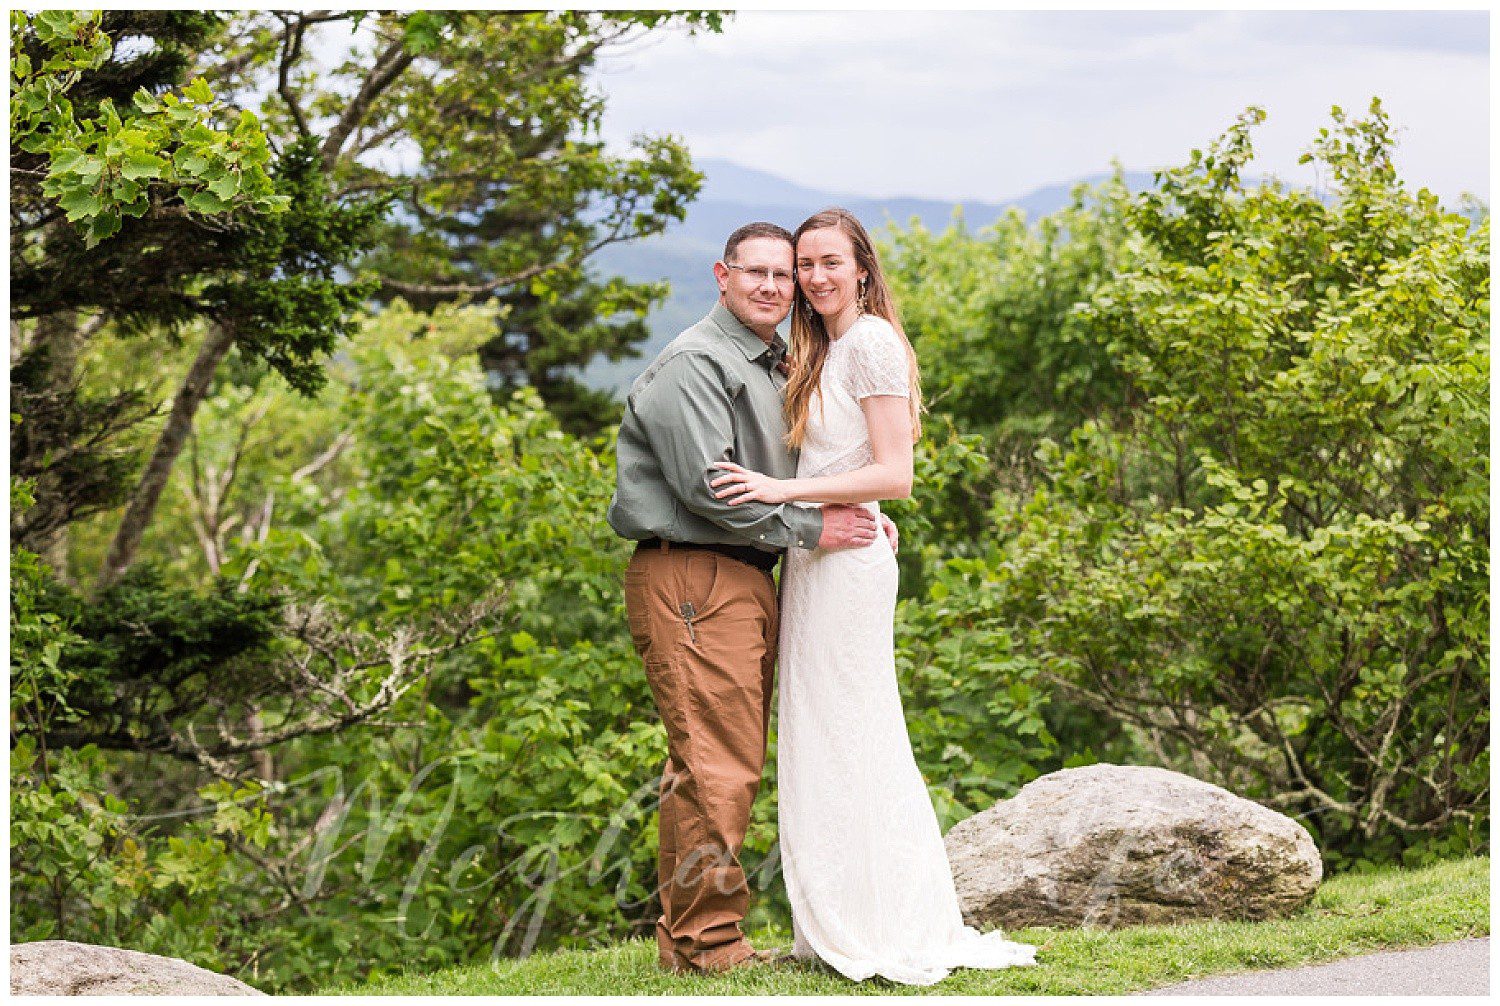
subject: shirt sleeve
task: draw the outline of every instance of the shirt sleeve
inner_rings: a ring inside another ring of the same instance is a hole
[[[823,517],[820,509],[749,501],[733,505],[717,497],[710,481],[726,473],[710,466],[720,460],[740,462],[734,451],[733,395],[719,364],[705,353],[681,353],[664,363],[649,385],[638,394],[632,406],[672,493],[683,506],[709,521],[756,544],[814,549],[822,533]]]
[[[886,321],[878,320],[865,323],[862,331],[847,333],[857,338],[851,343],[848,373],[849,389],[857,400],[876,395],[887,395],[909,397],[909,366],[906,351],[902,338]]]

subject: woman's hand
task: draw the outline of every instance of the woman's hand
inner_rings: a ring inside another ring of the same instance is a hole
[[[790,498],[785,480],[779,480],[757,472],[746,469],[732,462],[718,461],[713,466],[726,470],[726,474],[711,481],[711,487],[724,487],[715,492],[715,498],[727,499],[732,506],[750,499],[774,505],[787,502]]]

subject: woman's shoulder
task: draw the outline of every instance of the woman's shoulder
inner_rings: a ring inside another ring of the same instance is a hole
[[[867,352],[873,351],[877,352],[887,347],[901,347],[902,341],[892,324],[883,317],[868,314],[860,317],[845,334],[844,338],[849,340],[850,349]]]
[[[845,337],[854,336],[851,340],[851,349],[863,356],[874,354],[878,356],[897,355],[905,358],[905,347],[903,339],[891,322],[882,317],[874,315],[864,315],[853,324]]]
[[[880,316],[871,314],[864,314],[850,327],[850,333],[859,332],[878,338],[882,336],[896,337],[895,327],[886,319]]]
[[[878,394],[906,395],[908,385],[908,354],[903,340],[889,320],[865,314],[852,325],[843,338],[850,340],[849,353],[849,384],[857,399]]]

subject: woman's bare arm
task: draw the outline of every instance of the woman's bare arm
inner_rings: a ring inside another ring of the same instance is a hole
[[[732,504],[751,499],[772,503],[799,501],[829,503],[857,503],[911,497],[913,476],[913,446],[911,417],[907,397],[893,395],[871,395],[860,400],[870,438],[873,462],[858,469],[833,475],[777,480],[726,461],[717,464],[727,473],[711,482],[720,498],[729,497]]]

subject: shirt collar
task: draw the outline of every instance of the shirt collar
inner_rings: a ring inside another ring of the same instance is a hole
[[[758,361],[769,354],[768,367],[784,361],[787,345],[778,332],[769,345],[747,327],[721,303],[715,303],[709,317],[742,352],[747,360]]]

